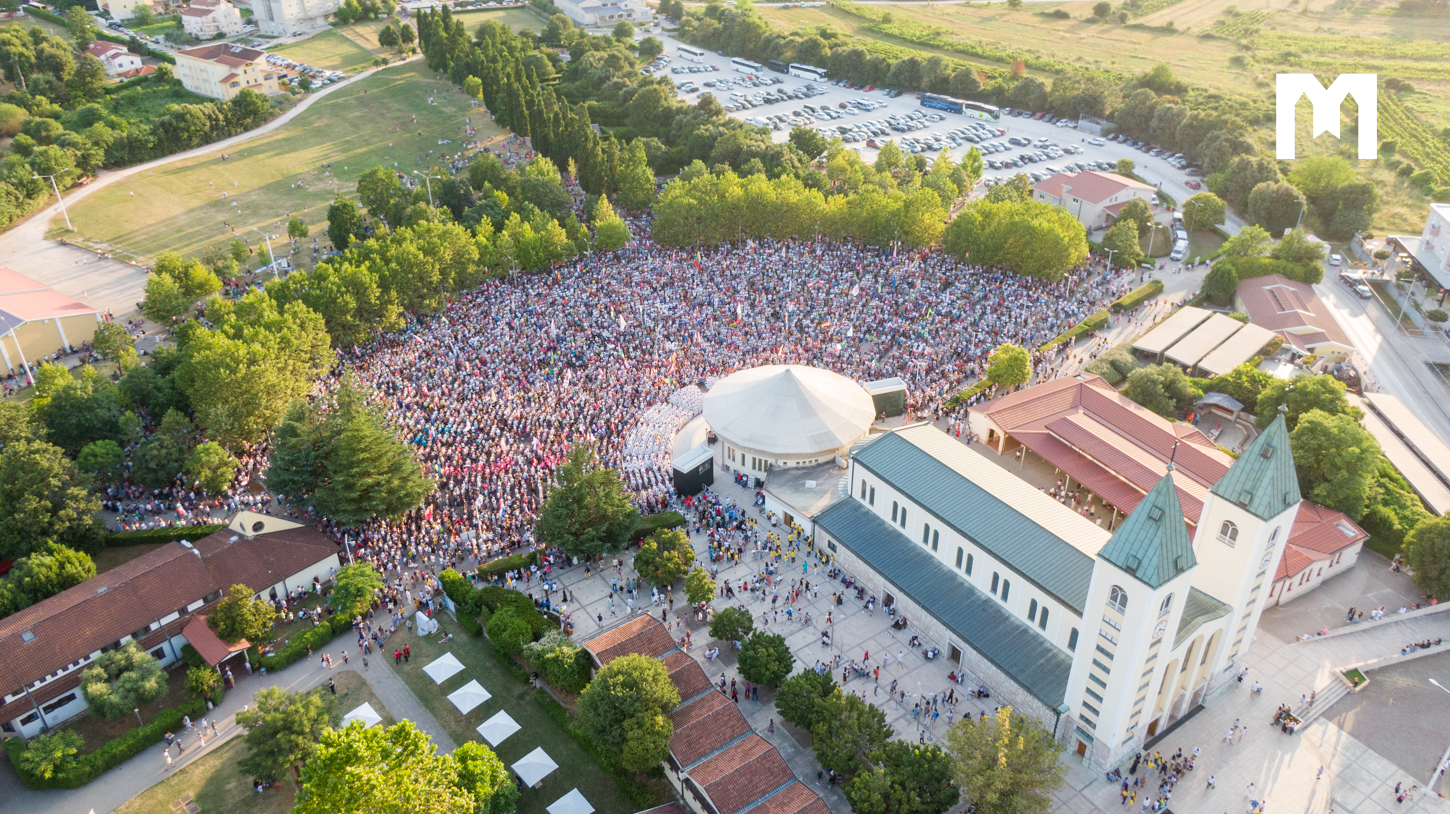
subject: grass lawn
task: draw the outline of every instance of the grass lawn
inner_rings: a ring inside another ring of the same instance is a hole
[[[494,750],[508,767],[540,745],[560,767],[543,779],[541,788],[525,790],[517,810],[522,814],[541,814],[547,807],[576,786],[598,812],[626,812],[639,810],[618,788],[613,779],[552,720],[534,697],[534,688],[520,681],[497,661],[486,641],[463,633],[456,623],[445,616],[439,618],[443,628],[456,636],[449,644],[439,644],[435,638],[421,639],[403,629],[387,641],[386,651],[411,645],[412,660],[395,668],[416,697],[425,705],[456,742],[481,741],[474,728],[503,709],[522,727]],[[492,698],[464,716],[446,697],[474,678],[492,694]],[[422,668],[449,651],[467,668],[438,686]]]
[[[301,217],[325,243],[326,207],[339,191],[355,198],[357,177],[374,166],[387,165],[409,170],[440,165],[439,149],[456,150],[466,119],[470,114],[482,140],[501,133],[448,82],[435,79],[421,62],[393,67],[331,93],[275,132],[248,142],[224,159],[220,153],[179,161],[108,186],[71,206],[71,218],[81,231],[67,234],[60,219],[51,221],[51,234],[112,251],[119,259],[151,259],[168,249],[195,256],[210,245],[225,245],[238,236],[255,248],[263,238],[254,228],[284,236],[288,214]],[[427,104],[429,92],[436,92],[436,105]],[[454,139],[455,144],[439,148],[441,139]]]
[[[131,713],[114,720],[107,720],[95,714],[87,713],[59,727],[82,735],[84,743],[80,753],[89,755],[111,740],[138,727],[137,716]],[[185,684],[187,671],[184,664],[167,672],[167,694],[154,702],[140,707],[141,719],[149,724],[162,710],[177,706],[186,700]]]
[[[328,70],[336,70],[351,75],[371,67],[375,54],[337,31],[327,30],[302,41],[269,49],[268,53],[278,54],[303,64]]]
[[[1195,262],[1199,259],[1207,257],[1217,250],[1225,242],[1223,237],[1215,231],[1195,231],[1189,233],[1189,250],[1186,262]]]
[[[383,726],[391,726],[397,722],[395,718],[375,694],[363,676],[354,670],[346,669],[334,673],[332,677],[336,691],[335,718],[340,725],[342,716],[368,702],[381,717]]]
[[[167,778],[114,810],[116,814],[174,814],[173,803],[189,794],[204,814],[286,814],[294,805],[295,796],[291,785],[284,782],[278,788],[259,795],[252,790],[251,779],[237,768],[237,763],[247,754],[243,738],[235,737],[202,758],[176,771]]]
[[[526,27],[536,32],[542,31],[548,22],[526,8],[512,7],[504,9],[470,11],[453,14],[453,18],[464,23],[471,36],[478,25],[488,20],[493,20],[508,26],[516,32]]]
[[[1365,283],[1374,290],[1378,296],[1372,298],[1391,319],[1398,319],[1401,326],[1409,330],[1415,330],[1420,328],[1408,314],[1408,306],[1402,307],[1395,298],[1399,294],[1393,288],[1391,283],[1383,280],[1369,280]]]
[[[145,544],[141,545],[108,547],[103,549],[92,557],[98,573],[103,573],[161,547],[166,544]]]

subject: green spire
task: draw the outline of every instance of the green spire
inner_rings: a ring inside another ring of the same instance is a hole
[[[1099,553],[1101,557],[1155,589],[1195,566],[1196,560],[1173,479],[1172,465],[1167,473],[1128,516]]]
[[[1216,484],[1212,487],[1211,492],[1261,519],[1267,520],[1299,504],[1301,498],[1290,443],[1289,433],[1282,410],[1270,426],[1254,440]]]

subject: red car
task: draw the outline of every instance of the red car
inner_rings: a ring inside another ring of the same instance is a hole
[[[1033,120],[1041,120],[1046,114],[1043,112],[1037,112],[1032,117]]]
[[[863,90],[868,92],[873,91],[877,88],[873,85],[867,85]]]
[[[847,82],[842,86],[847,89],[854,89],[856,86],[851,82]]]
[[[1185,182],[1187,187],[1197,190],[1202,188],[1202,185],[1199,181],[1190,179]]]
[[[847,103],[842,102],[837,106],[841,109],[847,109],[851,106]]]

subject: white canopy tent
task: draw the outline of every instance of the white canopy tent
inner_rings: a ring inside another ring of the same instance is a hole
[[[371,727],[380,723],[383,720],[370,703],[365,703],[345,715],[342,720],[343,726],[347,726],[351,722],[355,720],[363,722],[364,727]]]
[[[471,680],[466,685],[448,696],[449,700],[459,709],[461,713],[466,714],[491,698],[491,694],[475,680]]]
[[[422,611],[418,611],[416,615],[416,625],[417,635],[422,636],[426,636],[431,635],[438,630],[439,625],[437,621],[428,617],[426,613]]]
[[[867,432],[876,414],[873,401],[863,388],[848,377],[820,368],[797,365],[768,365],[740,371],[717,382],[704,397],[704,414],[711,429],[736,446],[773,455],[808,455],[835,450],[848,445]]]
[[[538,747],[513,765],[513,769],[527,786],[533,787],[554,770],[558,768],[557,764],[547,754],[542,747]]]
[[[428,674],[436,683],[440,684],[450,677],[464,670],[464,666],[450,652],[435,660],[424,668],[424,672]]]
[[[491,746],[496,747],[510,736],[522,728],[506,711],[501,710],[475,729]]]
[[[575,788],[546,808],[548,814],[591,814],[596,810],[581,793],[578,788]]]

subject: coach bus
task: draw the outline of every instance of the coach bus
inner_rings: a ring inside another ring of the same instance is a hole
[[[963,112],[964,106],[968,104],[966,101],[949,96],[927,93],[923,93],[920,98],[920,104],[927,107],[959,114]]]
[[[799,78],[817,81],[824,81],[827,77],[827,70],[804,64],[791,63],[789,67],[789,74]]]
[[[972,101],[965,101],[963,105],[962,113],[967,116],[987,120],[996,121],[1000,119],[1000,109],[995,106],[983,103]]]
[[[682,44],[677,47],[677,55],[679,58],[695,62],[704,62],[705,52],[701,49],[691,46]]]
[[[787,64],[779,60],[767,60],[766,67],[770,70],[777,73],[785,74],[789,73]]]
[[[763,69],[760,64],[741,58],[735,58],[731,61],[735,71],[742,73],[756,75],[760,75]]]

